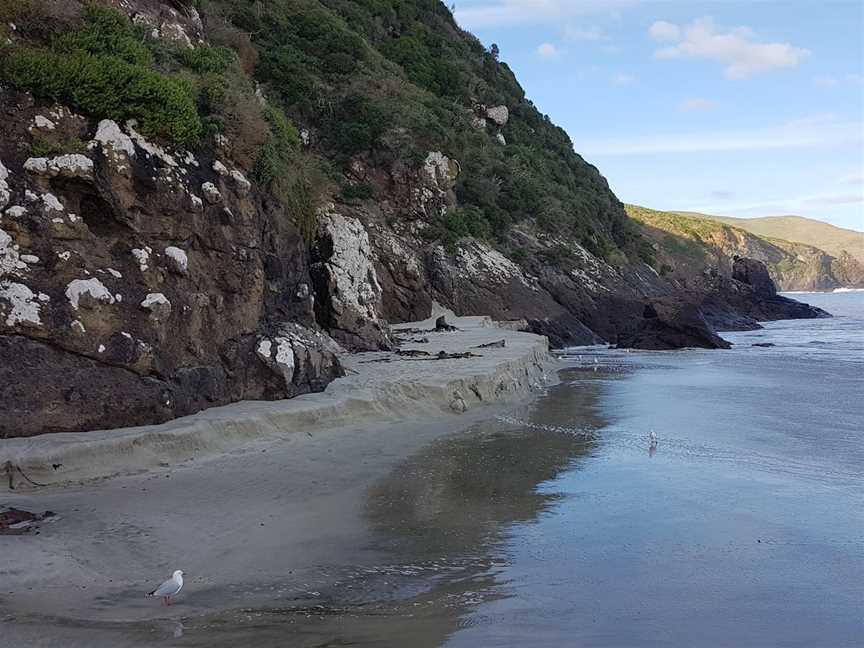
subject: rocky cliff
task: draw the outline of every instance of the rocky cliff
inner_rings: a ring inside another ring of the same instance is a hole
[[[705,267],[713,267],[727,275],[731,275],[734,257],[741,256],[756,259],[764,263],[772,279],[780,290],[793,291],[828,291],[841,287],[864,288],[864,265],[845,249],[833,254],[812,245],[759,235],[735,226],[738,219],[726,219],[694,213],[666,212],[628,205],[626,209],[630,217],[642,225],[645,236],[651,241],[657,253],[655,265],[664,275],[682,280],[698,276]],[[861,241],[864,248],[864,233]],[[855,232],[848,232],[854,238]]]
[[[0,399],[7,414],[0,426],[4,436],[127,425],[160,421],[242,398],[283,398],[322,388],[341,372],[334,350],[339,346],[319,330],[315,319],[306,245],[280,207],[253,189],[243,172],[220,159],[217,151],[192,152],[162,148],[140,135],[130,123],[124,127],[108,119],[95,123],[60,106],[47,106],[6,88],[0,96],[4,109],[4,135],[0,148],[5,187],[0,246],[3,273],[0,282]],[[21,147],[37,135],[61,143],[74,138],[86,143],[80,152],[33,158]]]
[[[655,252],[596,169],[574,153],[570,140],[529,102],[507,66],[457,26],[443,3],[282,0],[274,3],[208,1],[200,14],[189,2],[148,0],[92,3],[50,0],[0,6],[0,108],[0,404],[5,412],[0,437],[154,423],[239,399],[280,399],[322,389],[342,372],[338,353],[393,347],[389,324],[426,318],[435,300],[461,315],[484,314],[548,336],[554,345],[606,343],[645,348],[724,347],[709,322],[753,326],[756,319],[818,315],[781,302],[751,283],[758,273],[703,275],[705,280],[686,283],[656,270]]]

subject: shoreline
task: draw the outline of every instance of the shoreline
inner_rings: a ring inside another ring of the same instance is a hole
[[[10,490],[8,476],[4,473],[0,493],[37,490],[19,471],[34,482],[47,487],[137,473],[215,456],[264,438],[281,438],[303,432],[309,434],[358,423],[389,422],[416,416],[455,415],[484,404],[516,400],[542,388],[554,377],[555,360],[545,337],[506,329],[506,323],[499,326],[488,317],[456,317],[448,314],[448,321],[460,329],[454,332],[423,334],[430,341],[425,344],[406,342],[400,347],[404,350],[456,353],[469,351],[481,357],[441,360],[406,360],[387,352],[354,353],[341,357],[347,375],[331,383],[325,391],[279,401],[243,401],[206,410],[160,424],[77,433],[58,433],[0,440],[0,467],[13,468],[15,490]],[[394,326],[393,331],[410,328],[434,329],[435,315],[426,321]],[[502,339],[504,348],[476,348]]]
[[[117,624],[148,624],[195,618],[281,601],[316,600],[314,593],[332,587],[344,565],[374,565],[381,559],[370,537],[365,512],[368,494],[377,482],[414,454],[443,438],[483,424],[500,415],[515,415],[557,381],[557,362],[548,351],[546,338],[499,328],[487,318],[451,318],[460,331],[428,335],[430,343],[403,347],[453,352],[504,339],[506,347],[474,350],[483,358],[367,363],[390,353],[361,354],[348,358],[349,376],[334,382],[326,392],[275,403],[239,403],[161,425],[123,430],[117,442],[104,438],[109,433],[57,435],[0,442],[8,458],[10,441],[36,481],[52,473],[49,462],[59,459],[72,465],[47,488],[0,489],[1,505],[56,515],[38,524],[39,533],[0,537],[0,617],[13,638],[59,640],[69,629]],[[187,571],[187,584],[176,605],[166,608],[142,596],[175,569]],[[467,409],[460,414],[450,409],[454,391],[461,392]],[[85,469],[88,453],[95,468]]]

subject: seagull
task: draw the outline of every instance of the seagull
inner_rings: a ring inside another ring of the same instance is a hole
[[[649,444],[652,448],[657,446],[657,436],[656,434],[652,429],[649,434]]]
[[[183,586],[183,578],[184,572],[181,570],[174,570],[172,577],[165,581],[158,587],[147,594],[148,598],[157,596],[163,598],[163,604],[170,606],[172,597],[179,593]]]

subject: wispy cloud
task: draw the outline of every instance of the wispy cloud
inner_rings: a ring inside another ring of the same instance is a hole
[[[644,154],[771,150],[858,146],[864,141],[864,122],[846,122],[832,119],[830,115],[820,115],[796,120],[779,125],[760,128],[734,130],[619,136],[610,138],[582,139],[574,138],[576,149],[584,155],[594,156],[635,155]]]
[[[607,41],[611,38],[597,26],[586,28],[571,25],[564,28],[563,36],[566,40],[586,42],[602,42]]]
[[[632,84],[636,79],[634,76],[627,73],[617,73],[611,78],[611,82],[615,85],[621,86],[628,85]]]
[[[836,87],[844,85],[858,86],[864,84],[864,75],[853,73],[836,76],[832,75],[823,75],[815,77],[813,80],[815,84],[821,87]]]
[[[711,192],[711,197],[716,200],[722,200],[724,201],[733,199],[735,197],[735,193],[727,190],[716,190]]]
[[[785,43],[756,42],[754,31],[747,27],[737,27],[725,32],[718,31],[710,18],[703,18],[683,27],[663,21],[654,22],[649,29],[649,33],[656,41],[675,43],[656,50],[655,57],[664,60],[688,58],[700,58],[724,64],[725,77],[734,80],[747,79],[757,74],[795,67],[811,53],[807,50]]]
[[[679,41],[681,37],[681,29],[678,25],[660,20],[662,21],[655,21],[649,29],[649,33],[653,39],[659,42],[672,42]]]
[[[840,179],[841,184],[854,185],[864,185],[864,172],[854,172]]]
[[[705,98],[696,97],[683,100],[678,106],[679,110],[684,112],[703,111],[713,110],[716,106],[716,102]]]
[[[541,58],[549,60],[558,58],[559,52],[555,45],[550,43],[544,43],[537,47],[537,53]]]
[[[818,196],[801,200],[802,205],[809,206],[841,205],[846,204],[853,204],[864,203],[864,193],[859,194],[852,194],[832,195]]]
[[[528,24],[557,24],[581,16],[596,14],[609,15],[624,7],[636,4],[638,0],[542,0],[469,0],[458,5],[455,16],[459,24],[466,29],[480,29],[494,27],[522,26]]]
[[[721,215],[745,217],[803,213],[818,213],[833,206],[864,203],[864,195],[838,195],[824,194],[812,195],[769,197],[762,200],[756,200],[749,202],[730,203],[721,197],[712,195],[715,201],[707,204],[687,205],[685,209],[702,213]],[[864,222],[857,226],[851,225],[856,229],[864,229]],[[841,226],[849,228],[850,223],[836,223]]]

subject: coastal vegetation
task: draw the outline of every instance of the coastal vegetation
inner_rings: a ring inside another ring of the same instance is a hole
[[[548,231],[571,237],[599,257],[622,260],[651,254],[598,171],[576,153],[567,134],[532,104],[495,47],[486,49],[475,37],[459,28],[445,4],[435,1],[381,0],[276,0],[269,2],[210,0],[194,3],[202,17],[207,44],[184,49],[154,37],[151,26],[135,24],[115,10],[93,3],[76,12],[77,3],[27,2],[9,10],[9,22],[16,21],[18,41],[4,52],[3,80],[45,99],[60,101],[85,114],[122,121],[135,118],[144,134],[193,149],[206,136],[221,132],[238,144],[234,155],[241,162],[254,161],[254,179],[280,197],[299,187],[318,204],[324,195],[343,195],[348,201],[374,198],[374,188],[341,190],[343,173],[353,160],[387,170],[418,167],[430,150],[441,150],[462,165],[455,189],[459,209],[442,214],[434,229],[446,243],[468,235],[496,242],[504,239],[513,225],[527,220]],[[307,156],[298,145],[297,126],[317,133]],[[497,121],[487,118],[486,108],[507,107],[507,118]],[[266,110],[256,95],[256,87],[268,98]]]

